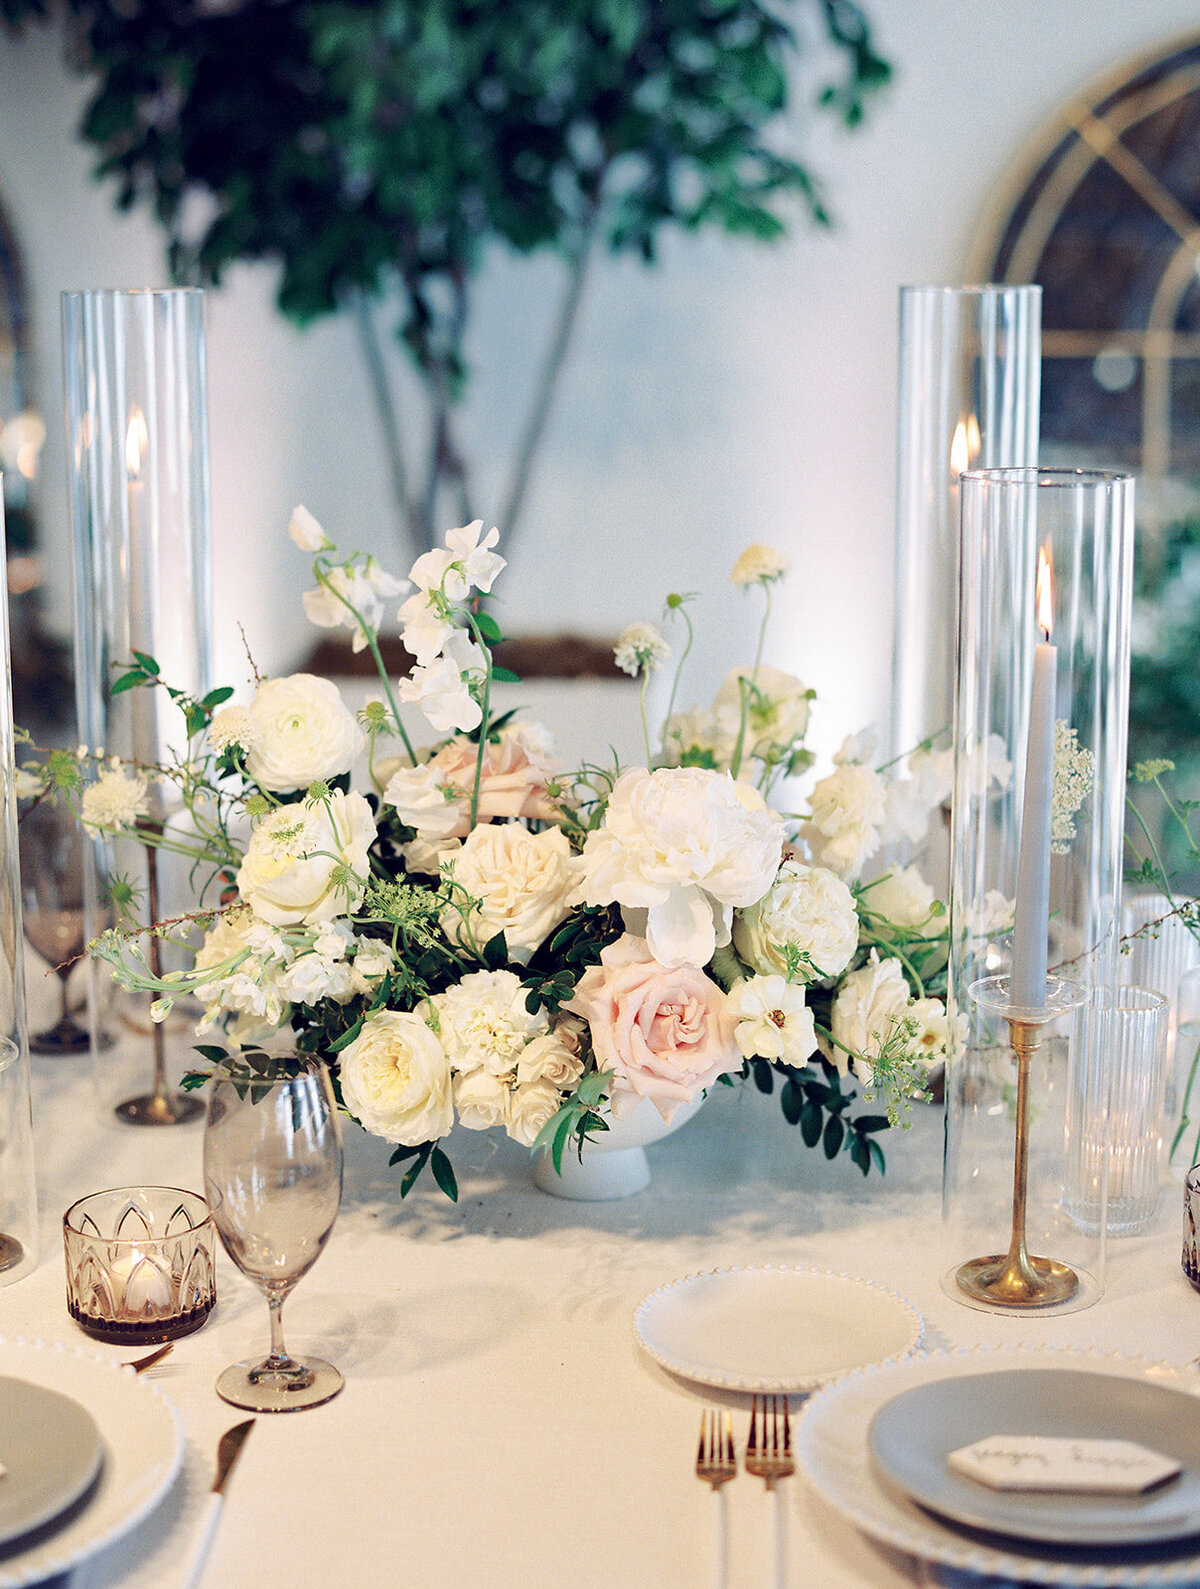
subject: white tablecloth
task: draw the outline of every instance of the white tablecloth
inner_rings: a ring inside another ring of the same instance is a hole
[[[630,1319],[638,1300],[664,1281],[721,1264],[801,1263],[868,1276],[907,1296],[927,1320],[927,1346],[1031,1342],[1111,1349],[1184,1363],[1200,1353],[1200,1301],[1180,1273],[1178,1187],[1165,1191],[1152,1234],[1111,1243],[1107,1295],[1091,1310],[1062,1318],[1000,1318],[958,1306],[940,1290],[936,1250],[941,1114],[922,1107],[912,1132],[888,1134],[888,1176],[864,1181],[845,1158],[831,1167],[782,1121],[776,1099],[720,1088],[694,1120],[651,1150],[652,1187],[625,1202],[582,1205],[549,1197],[532,1188],[527,1155],[510,1142],[459,1133],[452,1144],[462,1195],[454,1207],[429,1183],[401,1204],[386,1145],[349,1127],[344,1208],[326,1251],[283,1310],[288,1344],[329,1357],[347,1376],[344,1393],[319,1410],[259,1419],[229,1491],[205,1584],[280,1589],[408,1585],[410,1589],[538,1589],[561,1582],[575,1589],[704,1589],[711,1581],[712,1496],[691,1471],[704,1392],[664,1373],[637,1348]],[[111,1185],[161,1183],[200,1186],[200,1128],[134,1129],[102,1118],[85,1059],[35,1059],[35,1116],[44,1249],[35,1273],[0,1291],[0,1334],[82,1342],[66,1312],[59,1219],[74,1197]],[[168,1589],[177,1582],[211,1478],[218,1435],[241,1417],[212,1390],[218,1369],[267,1346],[267,1306],[222,1254],[215,1314],[152,1375],[179,1408],[188,1441],[184,1472],[161,1508],[125,1540],[76,1570],[71,1589]],[[782,1487],[795,1589],[919,1582],[917,1565],[880,1551],[811,1494],[800,1476]],[[761,1483],[742,1475],[728,1490],[734,1589],[768,1583],[767,1515]],[[744,1439],[748,1399],[731,1395],[739,1440]]]

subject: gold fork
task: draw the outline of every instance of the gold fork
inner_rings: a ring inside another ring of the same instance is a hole
[[[731,1414],[714,1408],[703,1410],[696,1464],[697,1477],[711,1484],[716,1505],[714,1542],[714,1589],[725,1589],[728,1576],[728,1536],[726,1498],[721,1492],[722,1486],[737,1475],[737,1463],[732,1431]]]
[[[746,1472],[762,1479],[771,1498],[774,1542],[773,1557],[774,1568],[772,1582],[776,1589],[781,1589],[785,1581],[785,1556],[784,1519],[776,1482],[793,1474],[796,1469],[792,1452],[787,1397],[770,1395],[760,1399],[756,1394],[753,1399],[751,1421],[745,1459]]]
[[[142,1357],[125,1362],[122,1366],[129,1367],[137,1374],[141,1374],[161,1361],[173,1350],[173,1342],[169,1342]]]

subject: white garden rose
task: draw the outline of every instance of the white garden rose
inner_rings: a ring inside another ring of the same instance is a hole
[[[520,1086],[510,1093],[506,1101],[505,1125],[509,1137],[524,1146],[531,1147],[542,1128],[560,1107],[561,1099],[557,1088],[546,1079]]]
[[[894,927],[913,929],[928,924],[936,901],[933,890],[913,864],[895,870],[866,886],[861,892],[864,909]]]
[[[834,772],[817,783],[811,794],[809,819],[802,824],[801,831],[814,863],[828,869],[844,879],[856,878],[880,845],[880,830],[886,811],[884,780],[869,766],[847,761],[836,767]]]
[[[313,675],[302,673],[264,681],[259,685],[248,710],[255,742],[247,748],[246,767],[250,777],[264,789],[281,792],[307,788],[315,782],[329,780],[348,772],[363,747],[363,734],[353,714],[347,709],[335,683]]]
[[[581,901],[591,907],[617,902],[626,910],[647,910],[645,937],[651,954],[662,966],[706,965],[718,945],[729,943],[732,908],[750,906],[767,891],[779,865],[784,835],[782,819],[767,807],[758,791],[725,775],[699,768],[633,769],[620,777],[612,790],[602,826],[588,835],[583,855],[585,878]]]
[[[510,960],[524,965],[544,939],[566,919],[579,884],[580,864],[562,830],[554,827],[533,835],[518,822],[476,825],[449,863],[449,872],[458,888],[476,902],[465,913],[460,904],[451,904],[441,913],[441,927],[451,941],[480,949],[498,933],[503,931]]]
[[[817,968],[814,974],[803,961],[798,970],[807,980],[838,977],[850,962],[858,946],[859,920],[850,888],[829,870],[790,858],[783,863],[773,884],[762,899],[734,916],[733,939],[739,953],[750,966],[760,973],[786,973],[788,966],[786,947],[791,944]]]
[[[548,1019],[543,1009],[532,1015],[526,1007],[527,991],[514,972],[506,970],[472,972],[431,1000],[445,1052],[455,1070],[466,1073],[482,1067],[497,1077],[512,1074],[528,1042],[548,1029]]]
[[[830,1030],[836,1043],[831,1046],[830,1058],[840,1073],[845,1074],[851,1061],[847,1049],[868,1062],[879,1055],[899,1024],[907,1018],[909,1007],[909,991],[900,961],[893,957],[881,960],[873,953],[870,962],[844,979],[832,1004]],[[855,1069],[861,1074],[864,1067],[856,1062]]]
[[[505,1123],[509,1088],[506,1081],[480,1067],[466,1074],[456,1074],[454,1080],[454,1102],[459,1124],[469,1130],[485,1130]]]
[[[236,881],[241,896],[262,919],[279,927],[324,921],[354,910],[361,901],[369,868],[367,853],[377,830],[366,798],[356,793],[338,794],[323,802],[289,804],[274,809],[254,827]]]
[[[343,1099],[351,1114],[370,1132],[398,1145],[415,1146],[448,1134],[454,1122],[453,1093],[450,1067],[439,1040],[419,1016],[410,1012],[380,1010],[368,1015],[357,1037],[340,1054],[340,1079]]]

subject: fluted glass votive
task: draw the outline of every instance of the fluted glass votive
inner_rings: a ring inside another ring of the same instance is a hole
[[[191,1333],[202,1326],[215,1304],[215,1230],[206,1199],[190,1191],[169,1187],[117,1188],[91,1194],[74,1203],[63,1216],[68,1311],[86,1335],[105,1342],[130,1345],[157,1344]]]

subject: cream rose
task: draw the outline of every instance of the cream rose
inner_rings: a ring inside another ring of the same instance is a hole
[[[814,974],[803,961],[799,969],[806,981],[839,976],[856,953],[860,923],[852,894],[847,885],[827,869],[812,866],[793,858],[784,862],[765,897],[734,917],[733,938],[739,954],[756,971],[766,974],[788,972],[786,948],[791,944],[817,968]]]
[[[870,963],[845,978],[833,1002],[829,1029],[838,1046],[833,1047],[829,1058],[844,1075],[853,1057],[860,1056],[868,1062],[878,1056],[898,1025],[906,1019],[909,1011],[909,991],[900,961],[893,957],[880,960],[873,954]]]
[[[475,902],[467,912],[454,902],[441,913],[441,925],[449,940],[479,948],[503,931],[510,960],[523,965],[549,934],[566,919],[579,883],[580,864],[561,828],[549,828],[532,835],[518,822],[475,826],[448,865],[454,884]]]
[[[377,830],[369,806],[361,794],[334,794],[326,803],[294,803],[275,808],[254,827],[237,878],[238,891],[259,917],[278,927],[325,921],[354,910],[361,901],[368,871],[367,853]]]
[[[611,1111],[617,1120],[632,1112],[641,1098],[650,1098],[667,1123],[680,1104],[692,1100],[723,1073],[740,1067],[741,1057],[735,1039],[735,1021],[722,990],[695,966],[667,967],[654,959],[644,940],[627,935],[602,950],[600,966],[590,967],[578,981],[574,996],[564,1007],[588,1020],[598,1067],[612,1072]]]
[[[505,1123],[506,1111],[509,1089],[505,1081],[482,1068],[478,1068],[467,1074],[457,1074],[454,1079],[454,1102],[458,1121],[464,1128],[472,1130],[485,1130]]]
[[[520,1086],[508,1095],[506,1102],[505,1126],[509,1137],[526,1147],[531,1147],[542,1128],[560,1107],[561,1099],[557,1088],[546,1079]]]
[[[582,1073],[583,1066],[578,1053],[579,1039],[569,1028],[577,1023],[562,1021],[554,1030],[533,1038],[521,1053],[516,1070],[517,1084],[524,1086],[539,1081],[546,1081],[562,1092],[570,1090]]]
[[[358,1036],[343,1051],[340,1058],[341,1092],[348,1109],[369,1132],[395,1143],[413,1147],[448,1134],[454,1122],[452,1078],[447,1058],[436,1036],[416,1013],[380,1009],[367,1017]]]
[[[306,789],[314,782],[325,781],[348,772],[363,746],[363,735],[353,714],[347,709],[335,684],[317,676],[301,673],[261,682],[248,710],[255,743],[247,748],[246,767],[251,778],[264,789],[275,791]]]
[[[647,909],[646,938],[649,951],[662,965],[706,965],[718,945],[729,943],[732,908],[749,906],[767,891],[780,862],[784,832],[782,819],[767,807],[758,791],[723,774],[691,767],[631,770],[620,777],[612,790],[602,827],[590,833],[585,844],[583,902],[591,907],[617,902],[626,910]]]

